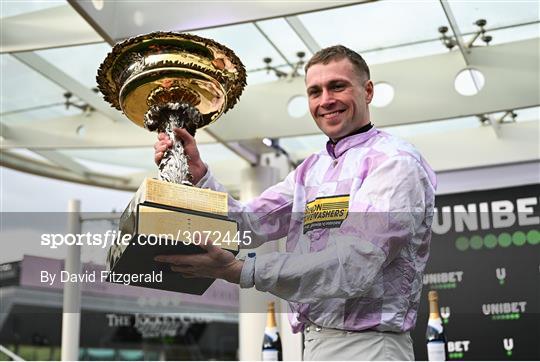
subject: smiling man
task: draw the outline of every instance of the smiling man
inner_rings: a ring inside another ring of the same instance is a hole
[[[304,360],[414,360],[409,332],[415,325],[424,269],[428,258],[434,202],[435,175],[422,157],[411,145],[375,128],[370,121],[369,106],[374,92],[368,66],[360,55],[342,45],[319,50],[306,65],[306,85],[311,115],[322,132],[330,137],[324,150],[309,157],[282,181],[245,205],[229,197],[230,216],[238,220],[241,229],[250,231],[254,242],[248,247],[255,247],[266,241],[287,237],[286,253],[252,254],[244,261],[236,260],[231,253],[212,246],[204,246],[207,254],[187,256],[178,255],[160,256],[157,260],[171,264],[171,268],[187,277],[202,276],[225,279],[246,288],[254,287],[288,300],[293,312],[291,323],[294,332],[302,331],[305,336]],[[190,160],[190,170],[198,187],[223,190],[200,158],[195,141],[185,130],[175,129],[176,135],[183,143]],[[173,142],[161,133],[155,146],[155,159],[158,163],[165,151]]]
[[[358,54],[351,52],[345,48],[334,48],[336,50],[316,55],[308,62],[307,67],[306,84],[310,111],[317,125],[334,143],[358,130],[363,126],[369,124],[370,120],[368,105],[371,101],[373,96],[373,84],[370,78],[369,69],[364,61]],[[341,52],[349,56],[339,59],[334,59]]]

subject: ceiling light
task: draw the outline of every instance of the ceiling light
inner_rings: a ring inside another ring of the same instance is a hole
[[[138,10],[134,13],[133,18],[134,24],[140,27],[145,24],[145,17],[142,11]]]
[[[86,134],[86,130],[85,126],[81,124],[81,125],[78,126],[76,130],[76,134],[80,137],[84,137]]]
[[[455,38],[447,35],[446,34],[449,30],[447,26],[441,26],[437,29],[441,35],[440,39],[446,47],[450,50],[457,44]]]
[[[272,139],[268,138],[263,138],[262,141],[262,143],[266,145],[268,147],[272,147]]]
[[[375,107],[384,107],[390,104],[394,97],[394,90],[393,86],[388,83],[384,82],[379,82],[374,85],[374,95],[371,104]]]
[[[104,0],[91,0],[92,4],[96,10],[101,11],[103,9],[104,5]]]
[[[489,42],[493,39],[492,36],[488,35],[485,34],[486,31],[484,27],[487,23],[488,22],[484,19],[479,19],[473,24],[478,26],[480,28],[479,29],[465,46],[467,48],[472,48],[474,45],[475,40],[479,38],[487,45],[489,45]]]
[[[478,70],[471,68],[465,68],[458,73],[455,79],[454,86],[457,92],[462,95],[466,96],[470,96],[475,95],[483,88],[485,81],[483,74]]]
[[[281,70],[276,66],[271,65],[272,61],[272,57],[263,57],[263,61],[265,64],[265,69],[268,75],[272,70],[279,79],[284,78],[292,78],[300,76],[300,71],[303,66],[305,62],[304,58],[306,54],[304,51],[299,51],[295,54],[299,58],[294,64],[289,63],[287,64],[293,68],[291,72],[287,73]]]
[[[296,118],[300,118],[307,114],[308,108],[308,102],[306,97],[302,95],[295,95],[289,99],[287,107],[288,113],[291,117]]]

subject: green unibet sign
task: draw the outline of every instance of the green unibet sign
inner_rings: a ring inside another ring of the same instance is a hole
[[[512,234],[505,232],[496,235],[491,233],[484,236],[474,235],[470,237],[460,236],[455,241],[456,248],[461,251],[465,251],[469,249],[478,250],[483,248],[490,249],[497,247],[506,248],[512,246],[522,246],[528,243],[530,245],[538,245],[540,241],[540,231],[535,229],[526,232],[520,231],[516,231]]]

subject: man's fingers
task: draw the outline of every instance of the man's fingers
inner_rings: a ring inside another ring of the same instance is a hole
[[[199,243],[198,245],[203,249],[210,253],[218,249],[218,247],[214,245],[214,242],[210,240],[204,240],[204,241]]]
[[[171,266],[170,269],[175,272],[186,273],[193,273],[194,269],[193,266],[179,266],[173,265],[175,266]]]
[[[159,146],[171,147],[173,144],[172,140],[169,137],[166,133],[162,132],[160,133],[158,133],[158,143],[157,141],[154,145],[154,149],[155,148]]]
[[[163,152],[157,152],[159,153],[155,153],[155,159],[154,157],[155,163],[159,164],[159,163],[163,157],[164,156]]]
[[[156,151],[160,152],[164,152],[169,149],[169,145],[165,144],[161,144],[163,143],[156,145]]]
[[[155,257],[154,256],[154,261],[159,262],[167,263],[176,265],[177,266],[186,265],[190,265],[190,264],[186,259],[187,256],[183,255],[159,255]]]
[[[207,251],[207,253],[210,253],[214,251],[219,247],[215,246],[213,241],[206,238],[203,241],[200,235],[196,234],[194,238],[194,244],[199,246],[203,249]]]
[[[154,154],[154,159],[155,163],[159,165],[159,164],[161,160],[164,156],[166,151],[172,146],[172,141],[170,141],[167,137],[167,140],[161,140],[155,143],[154,146],[155,153]]]
[[[162,141],[161,141],[154,144],[154,149],[156,154],[159,153],[164,153],[172,146]]]
[[[169,139],[168,135],[164,132],[160,132],[159,134],[158,132],[158,140],[162,141],[165,140],[169,140]]]
[[[184,278],[197,278],[202,276],[193,275],[195,274],[189,274],[183,273],[180,275]]]
[[[184,147],[197,144],[193,136],[183,128],[174,128],[173,130],[177,138],[179,138],[183,141]]]
[[[171,269],[172,271],[180,273],[183,278],[193,278],[202,277],[200,276],[194,273],[193,267],[185,267],[171,266]]]
[[[190,266],[195,265],[200,263],[203,255],[159,255],[154,258],[154,261],[158,262],[162,262],[172,264],[176,266]]]

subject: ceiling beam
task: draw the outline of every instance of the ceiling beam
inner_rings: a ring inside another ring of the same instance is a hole
[[[0,142],[0,149],[19,148],[26,148],[46,150],[51,149],[120,148],[152,147],[157,139],[156,134],[148,131],[127,121],[121,122],[115,122],[98,112],[92,112],[88,114],[84,114],[27,122],[19,122],[15,120],[6,121],[0,124],[0,130],[3,138]],[[197,132],[196,139],[199,144],[215,143],[217,141],[207,133],[206,129],[202,129]],[[77,132],[82,128],[84,133]]]
[[[86,179],[91,170],[76,161],[72,158],[53,150],[33,150],[31,151],[45,158],[55,164],[72,172],[77,175]]]
[[[483,167],[494,165],[536,161],[540,161],[540,120],[507,123],[501,126],[502,137],[496,138],[489,126],[478,125],[478,127],[443,130],[434,129],[431,133],[415,133],[399,135],[399,130],[387,130],[412,144],[419,150],[436,172]],[[303,159],[323,148],[325,139],[289,151],[295,159]]]
[[[8,53],[55,48],[60,47],[99,43],[104,41],[102,37],[94,31],[90,25],[82,19],[72,7],[67,4],[58,6],[4,18],[1,19],[0,26],[1,39],[0,46],[0,53]]]
[[[259,162],[261,156],[252,152],[248,149],[244,147],[238,142],[227,142],[222,139],[214,132],[208,129],[205,131],[219,143],[247,162],[252,166],[256,166]]]
[[[5,167],[40,176],[49,177],[61,180],[96,186],[129,191],[135,191],[139,186],[141,180],[135,180],[129,177],[122,177],[90,171],[84,177],[62,167],[50,164],[42,161],[34,160],[6,151],[0,150],[0,166]]]
[[[419,149],[436,172],[458,170],[524,162],[532,162],[540,160],[540,152],[538,148],[540,131],[540,121],[527,121],[507,124],[500,127],[505,136],[497,139],[488,127],[469,128],[426,134],[421,134],[402,137]],[[121,177],[106,175],[99,173],[91,173],[85,178],[75,174],[61,167],[5,151],[0,151],[0,165],[29,173],[97,186],[130,191],[136,190],[144,177],[151,177],[155,175],[155,169],[144,172],[137,172]],[[232,160],[210,163],[210,168],[215,176],[225,185],[238,187],[242,182],[240,169],[246,166]],[[312,153],[320,150],[324,145],[324,141],[313,149],[299,149],[290,152],[296,158],[303,158]],[[103,162],[107,161],[107,151],[103,151]]]
[[[84,148],[114,148],[137,147],[150,147],[155,143],[156,135],[126,122],[121,124],[110,120],[96,112],[87,116],[69,116],[56,119],[44,120],[18,125],[15,121],[8,124],[0,124],[3,138],[0,142],[0,149],[21,148],[27,148],[35,150],[71,149]],[[85,135],[78,135],[76,129],[80,127],[84,127]]]
[[[19,52],[11,55],[65,89],[71,92],[85,102],[114,121],[125,122],[127,118],[122,113],[115,109],[114,109],[108,104],[96,93],[84,85],[68,75],[57,67],[40,56],[33,52]]]
[[[288,23],[298,36],[304,43],[313,55],[322,48],[315,39],[307,29],[298,17],[299,16],[289,16],[284,19]]]
[[[439,0],[442,7],[451,29],[454,35],[456,42],[466,64],[468,67],[470,64],[470,58],[469,60],[470,49],[467,48],[463,40],[463,36],[461,33],[449,4],[446,0]]]
[[[463,36],[459,28],[452,11],[450,5],[447,0],[440,0],[440,3],[444,11],[445,15],[454,34],[455,40],[457,44],[466,66],[469,67],[471,66],[471,49],[465,45],[463,40]],[[491,127],[497,137],[501,136],[499,131],[500,127],[498,122],[493,117],[488,115]],[[475,87],[478,92],[480,91],[480,81],[472,71],[470,74]]]

